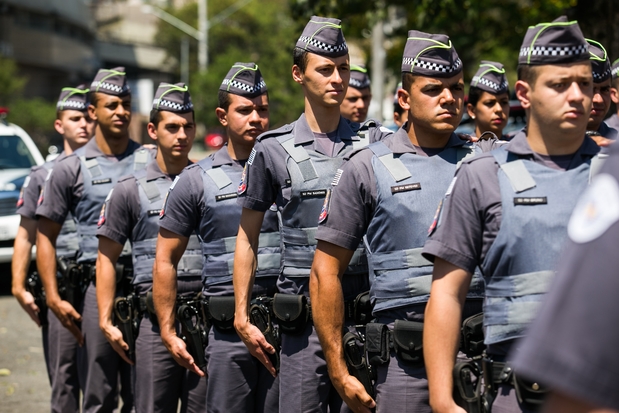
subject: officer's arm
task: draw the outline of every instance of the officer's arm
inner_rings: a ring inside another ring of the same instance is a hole
[[[351,409],[356,412],[370,412],[370,409],[375,407],[375,403],[359,381],[349,374],[344,358],[342,339],[342,332],[344,328],[344,300],[341,282],[341,278],[352,256],[354,251],[323,241],[319,239],[310,275],[310,294],[313,320],[326,360],[329,374],[337,391]]]
[[[36,242],[37,248],[37,268],[42,280],[43,286],[45,290],[48,308],[52,310],[59,320],[75,337],[81,346],[83,343],[83,336],[80,330],[74,322],[81,321],[81,316],[70,303],[61,299],[59,295],[57,282],[56,247],[56,243],[57,237],[60,232],[62,225],[41,215],[38,221]]]
[[[205,373],[196,365],[193,358],[189,353],[183,340],[176,335],[175,320],[175,307],[177,292],[177,265],[186,249],[189,238],[172,232],[164,228],[160,228],[157,242],[156,255],[153,271],[153,295],[154,305],[160,327],[162,341],[177,363],[203,377]]]
[[[16,236],[14,243],[14,250],[11,264],[12,276],[12,293],[16,298],[22,307],[37,325],[41,326],[38,314],[40,310],[35,303],[34,298],[31,293],[26,290],[25,285],[27,274],[31,259],[31,251],[36,239],[37,220],[21,216],[20,224]]]
[[[236,246],[233,273],[233,280],[235,299],[235,308],[234,327],[252,355],[258,359],[272,374],[276,374],[275,368],[267,357],[266,352],[273,354],[275,350],[266,340],[258,328],[252,325],[249,320],[249,307],[252,294],[257,263],[257,254],[260,232],[265,213],[243,207],[241,217]]]
[[[548,398],[543,409],[542,413],[617,413],[617,410],[610,409],[601,407],[597,407],[582,400],[573,397],[564,393],[553,391]]]
[[[424,358],[428,377],[430,393],[430,404],[434,412],[465,412],[453,401],[453,384],[452,373],[459,344],[462,310],[473,274],[437,257],[435,260],[430,298],[425,311],[424,332],[423,338]]]
[[[114,350],[129,364],[134,364],[125,352],[129,347],[127,343],[123,340],[122,333],[112,322],[113,307],[116,293],[116,264],[123,250],[123,245],[104,236],[100,235],[99,239],[98,254],[96,262],[96,289],[97,301],[99,312],[99,325],[104,335],[111,345]]]

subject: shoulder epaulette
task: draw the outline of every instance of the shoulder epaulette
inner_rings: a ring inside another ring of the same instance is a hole
[[[291,124],[287,124],[279,128],[262,133],[257,139],[259,141],[273,137],[275,137],[287,134],[291,132],[294,128],[294,124],[293,123]]]

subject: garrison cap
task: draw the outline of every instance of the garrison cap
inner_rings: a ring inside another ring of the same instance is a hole
[[[612,63],[611,70],[612,79],[613,81],[619,77],[619,58]]]
[[[459,57],[448,36],[441,34],[430,34],[410,29],[404,51],[401,69],[402,73],[410,73],[417,75],[432,77],[450,77],[454,76],[462,71],[462,62]]]
[[[295,46],[296,47],[311,53],[327,57],[339,57],[348,54],[348,49],[341,27],[341,20],[337,19],[313,16],[305,27]]]
[[[505,73],[505,69],[501,63],[490,61],[481,61],[480,66],[472,79],[470,86],[472,87],[476,87],[492,94],[498,94],[507,93],[509,85]]]
[[[566,16],[562,16],[549,23],[541,23],[535,26],[530,26],[525,35],[520,51],[518,62],[519,65],[540,65],[569,63],[585,61],[589,60],[589,48],[577,21],[568,22]]]
[[[125,68],[123,67],[118,67],[111,69],[100,69],[94,79],[89,90],[92,92],[104,93],[109,95],[120,96],[124,96],[131,93],[126,77]]]
[[[188,88],[184,83],[171,84],[163,82],[161,82],[156,91],[152,109],[160,111],[166,111],[178,113],[185,113],[190,112],[193,108],[193,106]]]
[[[592,69],[594,83],[600,83],[608,80],[611,76],[611,65],[606,50],[599,42],[587,38],[589,45],[589,50]]]
[[[265,82],[258,67],[258,65],[252,62],[246,63],[236,62],[231,68],[225,77],[219,89],[233,94],[249,98],[257,97],[267,92],[267,87]]]
[[[350,77],[349,86],[358,89],[364,89],[370,87],[370,79],[368,75],[367,70],[364,66],[358,65],[350,65]]]
[[[89,105],[89,90],[84,83],[74,88],[72,87],[66,87],[62,89],[58,99],[56,107],[58,111],[71,110],[86,111]]]

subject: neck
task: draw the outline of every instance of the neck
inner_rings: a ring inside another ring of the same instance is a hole
[[[189,160],[187,155],[175,157],[170,154],[163,152],[161,148],[158,148],[156,159],[157,164],[163,173],[167,175],[177,175],[181,173],[184,168],[189,164]]]
[[[602,122],[590,122],[589,124],[588,122],[587,129],[589,131],[598,131],[600,128]]]
[[[557,127],[552,125],[545,125],[541,124],[530,117],[527,128],[527,140],[532,150],[537,153],[543,155],[567,155],[574,154],[579,149],[583,142],[585,137],[586,126],[568,131],[559,131]]]
[[[245,144],[237,143],[229,137],[228,140],[227,150],[229,155],[231,159],[239,161],[239,160],[243,161],[248,159],[253,148],[253,144]]]
[[[313,105],[306,96],[305,101],[305,114],[307,122],[312,132],[323,133],[327,133],[335,131],[338,127],[340,119],[339,105],[336,110],[334,107],[328,107],[317,105]]]
[[[96,126],[95,139],[97,145],[102,152],[107,155],[119,155],[125,152],[129,144],[129,136],[127,135],[118,137],[116,136],[105,136],[103,132],[99,126]]]
[[[413,123],[409,121],[408,136],[412,144],[420,147],[431,148],[442,148],[446,146],[451,136],[452,132],[447,132],[429,131],[417,126]]]
[[[66,139],[64,139],[63,145],[63,149],[66,155],[70,155],[71,154],[80,147],[80,146]]]

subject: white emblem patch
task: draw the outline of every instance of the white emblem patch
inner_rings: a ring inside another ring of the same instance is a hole
[[[180,175],[177,175],[174,180],[169,189],[170,190],[172,190],[176,184],[180,179]]]
[[[585,243],[596,239],[604,233],[613,224],[619,220],[619,185],[615,179],[609,174],[600,174],[594,178],[591,184],[577,204],[568,225],[568,235],[575,243]]]
[[[27,176],[22,186],[23,188],[27,188],[30,182],[30,176]]]
[[[446,192],[445,196],[449,196],[451,193],[456,182],[457,178],[458,177],[454,177],[449,186]]]
[[[332,182],[332,186],[336,186],[338,185],[343,172],[343,170],[341,169],[339,169],[337,170]]]
[[[252,150],[250,154],[248,161],[247,159],[247,164],[252,165],[255,158],[256,152],[256,150],[252,148]]]

